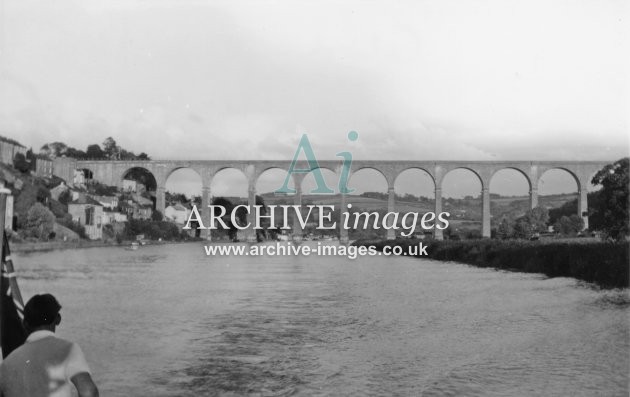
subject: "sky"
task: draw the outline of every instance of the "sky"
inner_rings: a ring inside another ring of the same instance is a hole
[[[552,0],[402,1],[337,1],[57,0],[53,2],[26,0],[0,0],[0,133],[36,149],[49,142],[62,141],[81,150],[110,136],[129,151],[148,153],[153,159],[291,159],[302,134],[307,133],[319,159],[334,159],[337,152],[351,150],[355,159],[464,160],[613,160],[629,155],[630,97],[630,7],[627,1]],[[572,188],[552,173],[548,185],[567,190]],[[195,176],[187,173],[174,185],[188,186]],[[349,142],[346,135],[351,129],[360,133],[357,142]],[[514,175],[506,178],[505,193],[513,192],[508,186]],[[455,195],[469,188],[455,188]]]

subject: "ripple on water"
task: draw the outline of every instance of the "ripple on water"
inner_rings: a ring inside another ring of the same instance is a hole
[[[188,245],[143,247],[136,252],[110,248],[32,254],[14,259],[24,295],[45,289],[61,297],[64,321],[59,331],[82,345],[103,395],[199,396],[380,395],[485,395],[627,395],[630,370],[628,318],[630,311],[628,291],[601,291],[567,278],[548,279],[539,275],[513,273],[407,258],[363,258],[354,261],[338,258],[285,257],[230,258],[206,257],[200,245]]]

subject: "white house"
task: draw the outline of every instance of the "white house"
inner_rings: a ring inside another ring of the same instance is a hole
[[[100,203],[103,207],[111,210],[117,208],[118,206],[118,197],[114,196],[99,196],[95,195],[91,197]]]
[[[60,195],[69,189],[69,187],[62,181],[60,184],[55,187],[51,189],[50,188],[51,197],[56,200],[59,200]]]
[[[167,207],[164,212],[164,216],[168,219],[174,221],[175,223],[182,224],[186,223],[191,211],[187,208],[180,204],[176,204]]]
[[[86,183],[85,173],[81,170],[74,170],[73,185],[78,186],[82,186],[84,187]]]
[[[137,190],[137,183],[135,180],[123,179],[123,190],[127,192],[136,192]]]
[[[123,191],[128,192],[141,193],[145,191],[146,191],[146,186],[142,183],[134,180],[124,179],[123,180]]]
[[[137,203],[142,206],[151,206],[153,205],[153,201],[141,195],[136,193],[131,195],[132,199]]]
[[[103,224],[107,224],[123,222],[127,222],[128,220],[127,214],[125,214],[118,212],[103,212],[102,220]]]

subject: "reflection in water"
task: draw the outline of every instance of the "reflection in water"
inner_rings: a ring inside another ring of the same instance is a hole
[[[206,257],[200,244],[143,247],[140,251],[101,248],[22,255],[15,260],[25,297],[44,290],[57,295],[64,308],[60,334],[81,344],[104,395],[198,396],[203,395],[487,395],[628,395],[629,362],[628,291],[600,291],[569,278],[546,279],[538,275],[510,273],[417,259],[368,257],[353,261],[341,258],[293,257]]]

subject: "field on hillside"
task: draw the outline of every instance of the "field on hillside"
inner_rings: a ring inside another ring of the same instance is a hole
[[[451,212],[453,218],[459,220],[480,221],[482,208],[480,198],[468,199],[457,199],[443,198],[443,211]],[[519,196],[521,197],[492,197],[491,202],[491,213],[495,219],[505,216],[516,218],[523,215],[529,208],[529,197]],[[387,200],[352,195],[348,195],[345,202],[351,204],[354,208],[368,211],[387,210]],[[396,200],[394,209],[399,212],[417,212],[421,213],[434,211],[434,201],[406,201]],[[341,202],[340,195],[302,195],[302,205],[314,204],[339,206]],[[556,208],[576,198],[577,194],[564,194],[560,195],[539,196],[539,204],[548,208]],[[263,197],[266,205],[293,204],[293,196],[277,196],[266,193]]]

